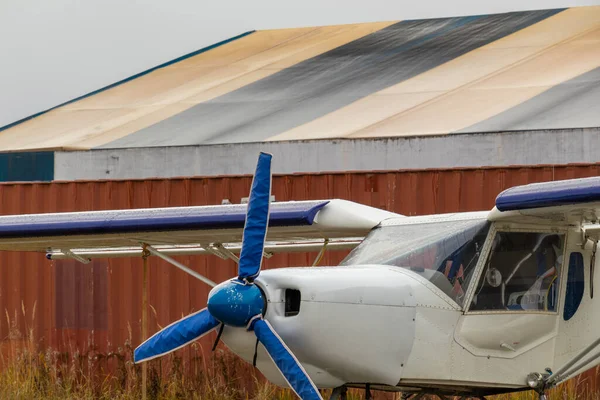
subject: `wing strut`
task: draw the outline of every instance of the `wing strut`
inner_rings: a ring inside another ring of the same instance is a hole
[[[323,246],[315,259],[312,265],[312,266],[316,266],[321,262],[323,257],[324,257],[327,247],[329,243],[329,239],[326,238],[323,243]]]
[[[580,361],[583,359],[600,345],[600,338],[598,338],[569,361],[561,367],[553,374],[546,379],[546,383],[552,385],[557,384],[568,378],[574,373],[589,363],[600,357],[600,351],[592,356],[585,359],[586,360]]]
[[[144,245],[145,249],[150,253],[164,260],[185,272],[207,284],[212,287],[216,286],[216,283],[200,274],[196,272],[175,260],[169,256],[162,253],[149,245]]]
[[[542,394],[546,390],[551,388],[570,378],[576,373],[592,362],[600,357],[600,352],[598,352],[589,357],[586,357],[595,349],[600,345],[600,338],[598,338],[563,365],[554,372],[548,369],[544,373],[534,372],[530,373],[527,377],[527,382],[530,387]]]
[[[211,246],[204,246],[208,249],[214,254],[225,260],[229,259],[233,260],[236,264],[239,263],[239,257],[234,254],[231,250],[225,247],[220,243],[216,243]]]
[[[69,249],[65,249],[63,252],[66,256],[80,262],[84,264],[89,264],[91,261],[91,259],[83,257],[80,255],[74,253],[70,250]]]

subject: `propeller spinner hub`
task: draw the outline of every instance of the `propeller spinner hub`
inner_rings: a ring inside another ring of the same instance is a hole
[[[232,280],[221,283],[211,290],[208,301],[208,309],[211,315],[226,325],[240,327],[245,327],[251,318],[259,314],[264,313],[266,305],[264,297],[260,289],[255,284],[245,285],[236,280]]]

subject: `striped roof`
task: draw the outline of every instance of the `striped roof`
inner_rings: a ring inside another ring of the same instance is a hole
[[[600,6],[487,15],[292,29],[258,31],[169,65],[111,88],[54,109],[34,118],[0,131],[0,150],[119,148],[340,138],[394,137],[519,130],[556,129],[600,126]]]

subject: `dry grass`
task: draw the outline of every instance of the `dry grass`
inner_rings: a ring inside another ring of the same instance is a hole
[[[549,400],[595,400],[600,399],[600,393],[596,388],[596,381],[600,371],[600,366],[596,368],[570,380],[548,391],[547,395]],[[531,391],[516,393],[492,397],[495,400],[538,400],[537,394]]]
[[[131,363],[133,348],[128,344],[112,353],[100,354],[90,348],[86,353],[74,352],[59,352],[51,350],[37,351],[34,346],[28,345],[21,348],[10,349],[10,355],[2,357],[0,377],[0,398],[5,399],[137,399],[141,398],[141,366]],[[244,380],[233,374],[247,368],[233,355],[223,350],[219,350],[207,360],[200,359],[184,362],[182,358],[172,355],[148,363],[147,395],[149,399],[207,399],[211,400],[293,398],[289,391],[277,388],[267,383],[254,373],[243,371]],[[248,384],[248,376],[251,380]]]
[[[30,346],[18,349],[9,357],[2,357],[2,370],[0,374],[0,399],[90,399],[125,400],[141,398],[141,367],[131,362],[132,348],[127,344],[118,352],[100,356],[91,350],[89,354],[76,352],[71,355],[50,350],[39,352],[31,351]],[[195,360],[203,364],[203,368],[196,369],[194,360],[187,362],[173,355],[149,362],[147,390],[148,399],[266,400],[271,399],[290,400],[297,399],[291,390],[279,388],[269,383],[229,351],[217,350],[208,360]],[[107,360],[116,361],[117,367],[115,371],[108,373],[102,366],[108,364]],[[360,398],[358,391],[350,391],[349,400],[354,400]]]
[[[130,328],[128,341],[114,351],[106,353],[100,352],[92,340],[88,341],[87,349],[83,352],[71,345],[69,351],[60,352],[49,348],[41,349],[36,343],[33,329],[29,328],[35,320],[35,305],[29,318],[23,305],[21,312],[10,315],[6,310],[5,315],[9,333],[3,342],[0,354],[0,399],[96,399],[117,400],[140,399],[142,392],[141,382],[142,366],[133,364],[133,351]],[[148,362],[147,399],[265,400],[270,399],[292,400],[296,397],[290,389],[283,389],[269,383],[255,369],[227,350],[220,348],[205,358],[198,342],[190,345],[191,357],[182,357],[176,353]],[[20,331],[17,320],[25,327]],[[357,398],[356,392],[352,392],[352,398]]]
[[[141,398],[141,366],[132,364],[133,352],[130,339],[113,352],[101,353],[91,340],[84,353],[74,349],[62,353],[51,349],[39,349],[35,342],[33,330],[27,327],[27,322],[35,320],[35,305],[30,318],[26,318],[25,307],[22,308],[23,317],[26,321],[24,333],[17,328],[17,315],[11,316],[6,312],[6,321],[10,331],[3,345],[3,351],[0,355],[0,399],[91,399],[124,400]],[[267,382],[256,370],[233,354],[221,348],[205,358],[199,344],[191,344],[192,357],[182,358],[175,353],[148,363],[147,399],[265,400],[270,399],[291,400],[296,398],[291,390],[277,387]],[[585,399],[600,399],[595,384],[599,370],[594,374],[588,374],[571,380],[549,392],[549,400]],[[492,397],[496,400],[535,400],[538,396],[532,392],[517,393]],[[374,399],[395,400],[401,398],[399,394],[374,392]],[[348,400],[364,399],[363,391],[349,389]],[[323,397],[327,399],[331,391],[323,391]]]

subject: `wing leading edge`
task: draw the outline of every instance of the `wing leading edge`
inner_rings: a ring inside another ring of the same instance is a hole
[[[19,238],[33,236],[61,236],[82,235],[123,234],[134,232],[160,232],[190,230],[235,229],[244,228],[247,205],[221,205],[219,206],[206,206],[121,210],[8,216],[0,217],[0,239]],[[312,225],[315,215],[330,201],[307,201],[303,202],[290,202],[274,203],[270,226],[301,226]]]
[[[154,246],[172,254],[198,254],[211,253],[219,255],[219,250],[226,248],[234,252],[239,251],[247,205],[220,205],[212,206],[184,207],[47,214],[36,214],[0,217],[0,250],[32,251],[49,252],[49,258],[61,258],[74,254],[86,253],[92,257],[115,256],[130,256],[139,254],[142,243]],[[360,241],[369,231],[383,220],[400,215],[348,201],[332,200],[281,202],[274,202],[271,207],[267,248],[273,252],[294,251],[311,251],[323,245],[325,239],[336,241],[343,246],[348,246],[350,242]]]
[[[592,177],[590,178],[573,179],[530,184],[513,187],[501,192],[496,199],[496,206],[490,214],[489,220],[517,220],[521,218],[530,218],[549,221],[556,223],[584,223],[590,221],[597,221],[600,214],[600,177]]]

